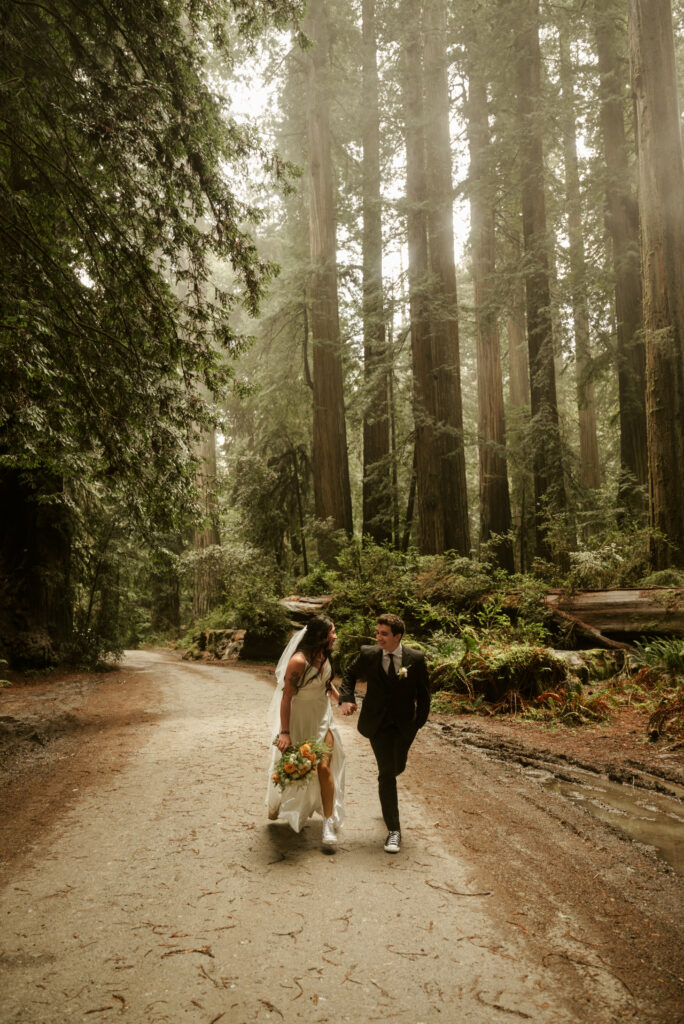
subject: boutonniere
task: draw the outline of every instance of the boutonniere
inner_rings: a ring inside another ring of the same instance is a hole
[[[406,678],[408,674],[408,668],[406,667],[401,667],[398,674],[399,678]]]

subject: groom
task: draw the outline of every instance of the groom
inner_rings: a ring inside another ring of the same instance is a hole
[[[406,624],[396,615],[389,613],[378,617],[376,621],[376,645],[362,646],[360,652],[345,670],[339,696],[340,711],[347,716],[358,710],[354,699],[357,680],[366,680],[367,692],[362,704],[358,727],[361,734],[369,739],[378,765],[378,788],[383,817],[389,832],[383,850],[394,855],[400,851],[401,836],[396,779],[404,770],[409,749],[417,732],[426,722],[430,706],[429,680],[424,654],[401,644]]]

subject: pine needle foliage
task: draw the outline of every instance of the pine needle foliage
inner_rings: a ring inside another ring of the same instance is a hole
[[[186,471],[194,427],[211,417],[207,396],[222,394],[233,375],[228,361],[246,342],[234,329],[232,315],[239,305],[253,315],[275,267],[261,259],[247,229],[257,214],[238,198],[231,176],[260,150],[250,131],[233,121],[210,62],[229,64],[236,41],[275,16],[280,20],[299,9],[291,0],[160,2],[49,0],[42,4],[7,3],[0,19],[2,76],[0,91],[0,225],[4,241],[0,264],[0,466],[76,476],[87,470],[136,483],[141,511],[177,506],[179,495],[188,496],[191,478]],[[222,288],[212,282],[212,269],[220,263],[230,269]]]

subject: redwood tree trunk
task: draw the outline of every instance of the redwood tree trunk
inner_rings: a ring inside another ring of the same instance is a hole
[[[648,478],[645,399],[645,350],[641,334],[643,315],[639,239],[639,213],[632,180],[630,148],[626,136],[624,113],[626,82],[626,46],[619,46],[619,17],[623,8],[621,0],[596,0],[593,12],[594,30],[599,64],[601,123],[606,174],[606,225],[612,241],[615,282],[615,310],[617,325],[617,362],[619,397],[621,481],[619,487],[619,499],[635,513],[643,508],[642,492],[634,489],[634,483],[645,489]]]
[[[220,544],[216,487],[216,449],[215,434],[212,429],[203,437],[198,453],[200,464],[197,476],[197,486],[204,509],[204,525],[194,530],[194,548],[196,553],[200,554],[210,548]],[[205,559],[200,558],[196,564],[194,576],[193,607],[193,617],[198,618],[206,615],[219,603],[221,587],[215,568]]]
[[[311,329],[313,345],[313,454],[315,511],[317,519],[336,530],[343,529],[350,536],[352,531],[352,508],[348,464],[337,290],[336,230],[328,97],[328,25],[324,0],[311,0],[305,22],[305,30],[313,45],[306,51],[307,71],[307,121],[310,251],[312,267],[311,294]],[[318,548],[322,557],[333,557],[336,544],[322,540]]]
[[[388,404],[388,360],[385,330],[382,271],[382,217],[380,165],[380,130],[376,41],[375,0],[362,0],[364,122],[363,127],[363,298],[364,362],[365,395],[363,428],[364,446],[363,495],[363,533],[380,544],[392,539],[392,511],[390,469],[390,446]]]
[[[408,254],[409,297],[416,439],[416,478],[419,550],[424,554],[441,553],[445,547],[443,521],[441,513],[440,462],[436,432],[436,398],[433,374],[434,367],[429,313],[427,299],[428,261],[427,229],[425,212],[426,184],[423,89],[423,71],[421,53],[421,5],[419,0],[405,0],[403,7],[403,22],[405,29],[402,84],[406,147],[406,210]]]
[[[592,363],[590,345],[589,312],[584,240],[582,226],[582,210],[575,116],[575,100],[573,74],[570,51],[565,32],[561,28],[559,41],[560,51],[560,77],[564,102],[563,121],[563,137],[572,306],[574,329],[578,416],[579,425],[580,483],[589,489],[600,488],[600,465],[596,423],[596,412],[593,381],[591,377]]]
[[[519,122],[523,232],[526,266],[525,279],[531,403],[531,437],[535,496],[537,553],[549,559],[555,554],[549,548],[546,526],[547,515],[566,510],[566,500],[556,390],[550,290],[550,272],[545,199],[543,141],[541,113],[541,60],[539,42],[539,0],[524,0],[514,42],[516,55],[517,105]]]
[[[525,285],[516,278],[511,283],[511,293],[506,319],[506,330],[508,342],[509,368],[509,392],[511,405],[516,408],[522,408],[530,405],[530,384],[527,345],[525,311]],[[520,246],[516,239],[515,248],[519,258]]]
[[[462,408],[456,276],[454,252],[452,171],[451,167],[450,110],[447,74],[448,61],[446,49],[446,9],[444,0],[426,0],[424,8],[424,62],[425,88],[428,236],[431,295],[431,314],[440,472],[441,513],[443,522],[444,546],[466,556],[470,556],[470,544]]]
[[[472,273],[474,285],[477,352],[480,522],[480,541],[485,544],[496,534],[493,554],[498,565],[512,572],[514,568],[513,548],[510,534],[512,523],[505,446],[504,402],[497,314],[495,267],[495,213],[496,193],[492,168],[486,81],[480,72],[479,52],[475,51],[469,74],[468,130],[469,136]]]
[[[156,632],[177,632],[180,628],[180,611],[181,597],[177,558],[187,548],[183,535],[175,535],[164,539],[163,550],[154,552],[150,563],[149,578],[151,601],[150,613],[152,630]]]
[[[652,560],[655,569],[684,565],[684,281],[684,178],[671,6],[670,0],[630,0],[630,56],[632,89],[635,101],[639,168],[639,208],[641,225],[646,366],[646,403],[649,468],[649,504],[651,528],[656,531],[652,540]]]
[[[518,525],[519,570],[524,573],[528,560],[528,550],[533,543],[534,533],[534,520],[531,496],[533,489],[531,461],[526,440],[529,428],[530,388],[525,311],[525,285],[516,273],[511,281],[506,320],[509,366],[509,397],[510,409],[507,426],[507,436],[513,520]],[[512,241],[515,266],[521,266],[521,247],[518,234],[514,231]]]

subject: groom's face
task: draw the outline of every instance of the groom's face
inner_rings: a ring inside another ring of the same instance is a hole
[[[391,628],[385,625],[376,625],[376,641],[382,650],[391,653],[397,648],[401,640],[401,634],[393,634]]]

